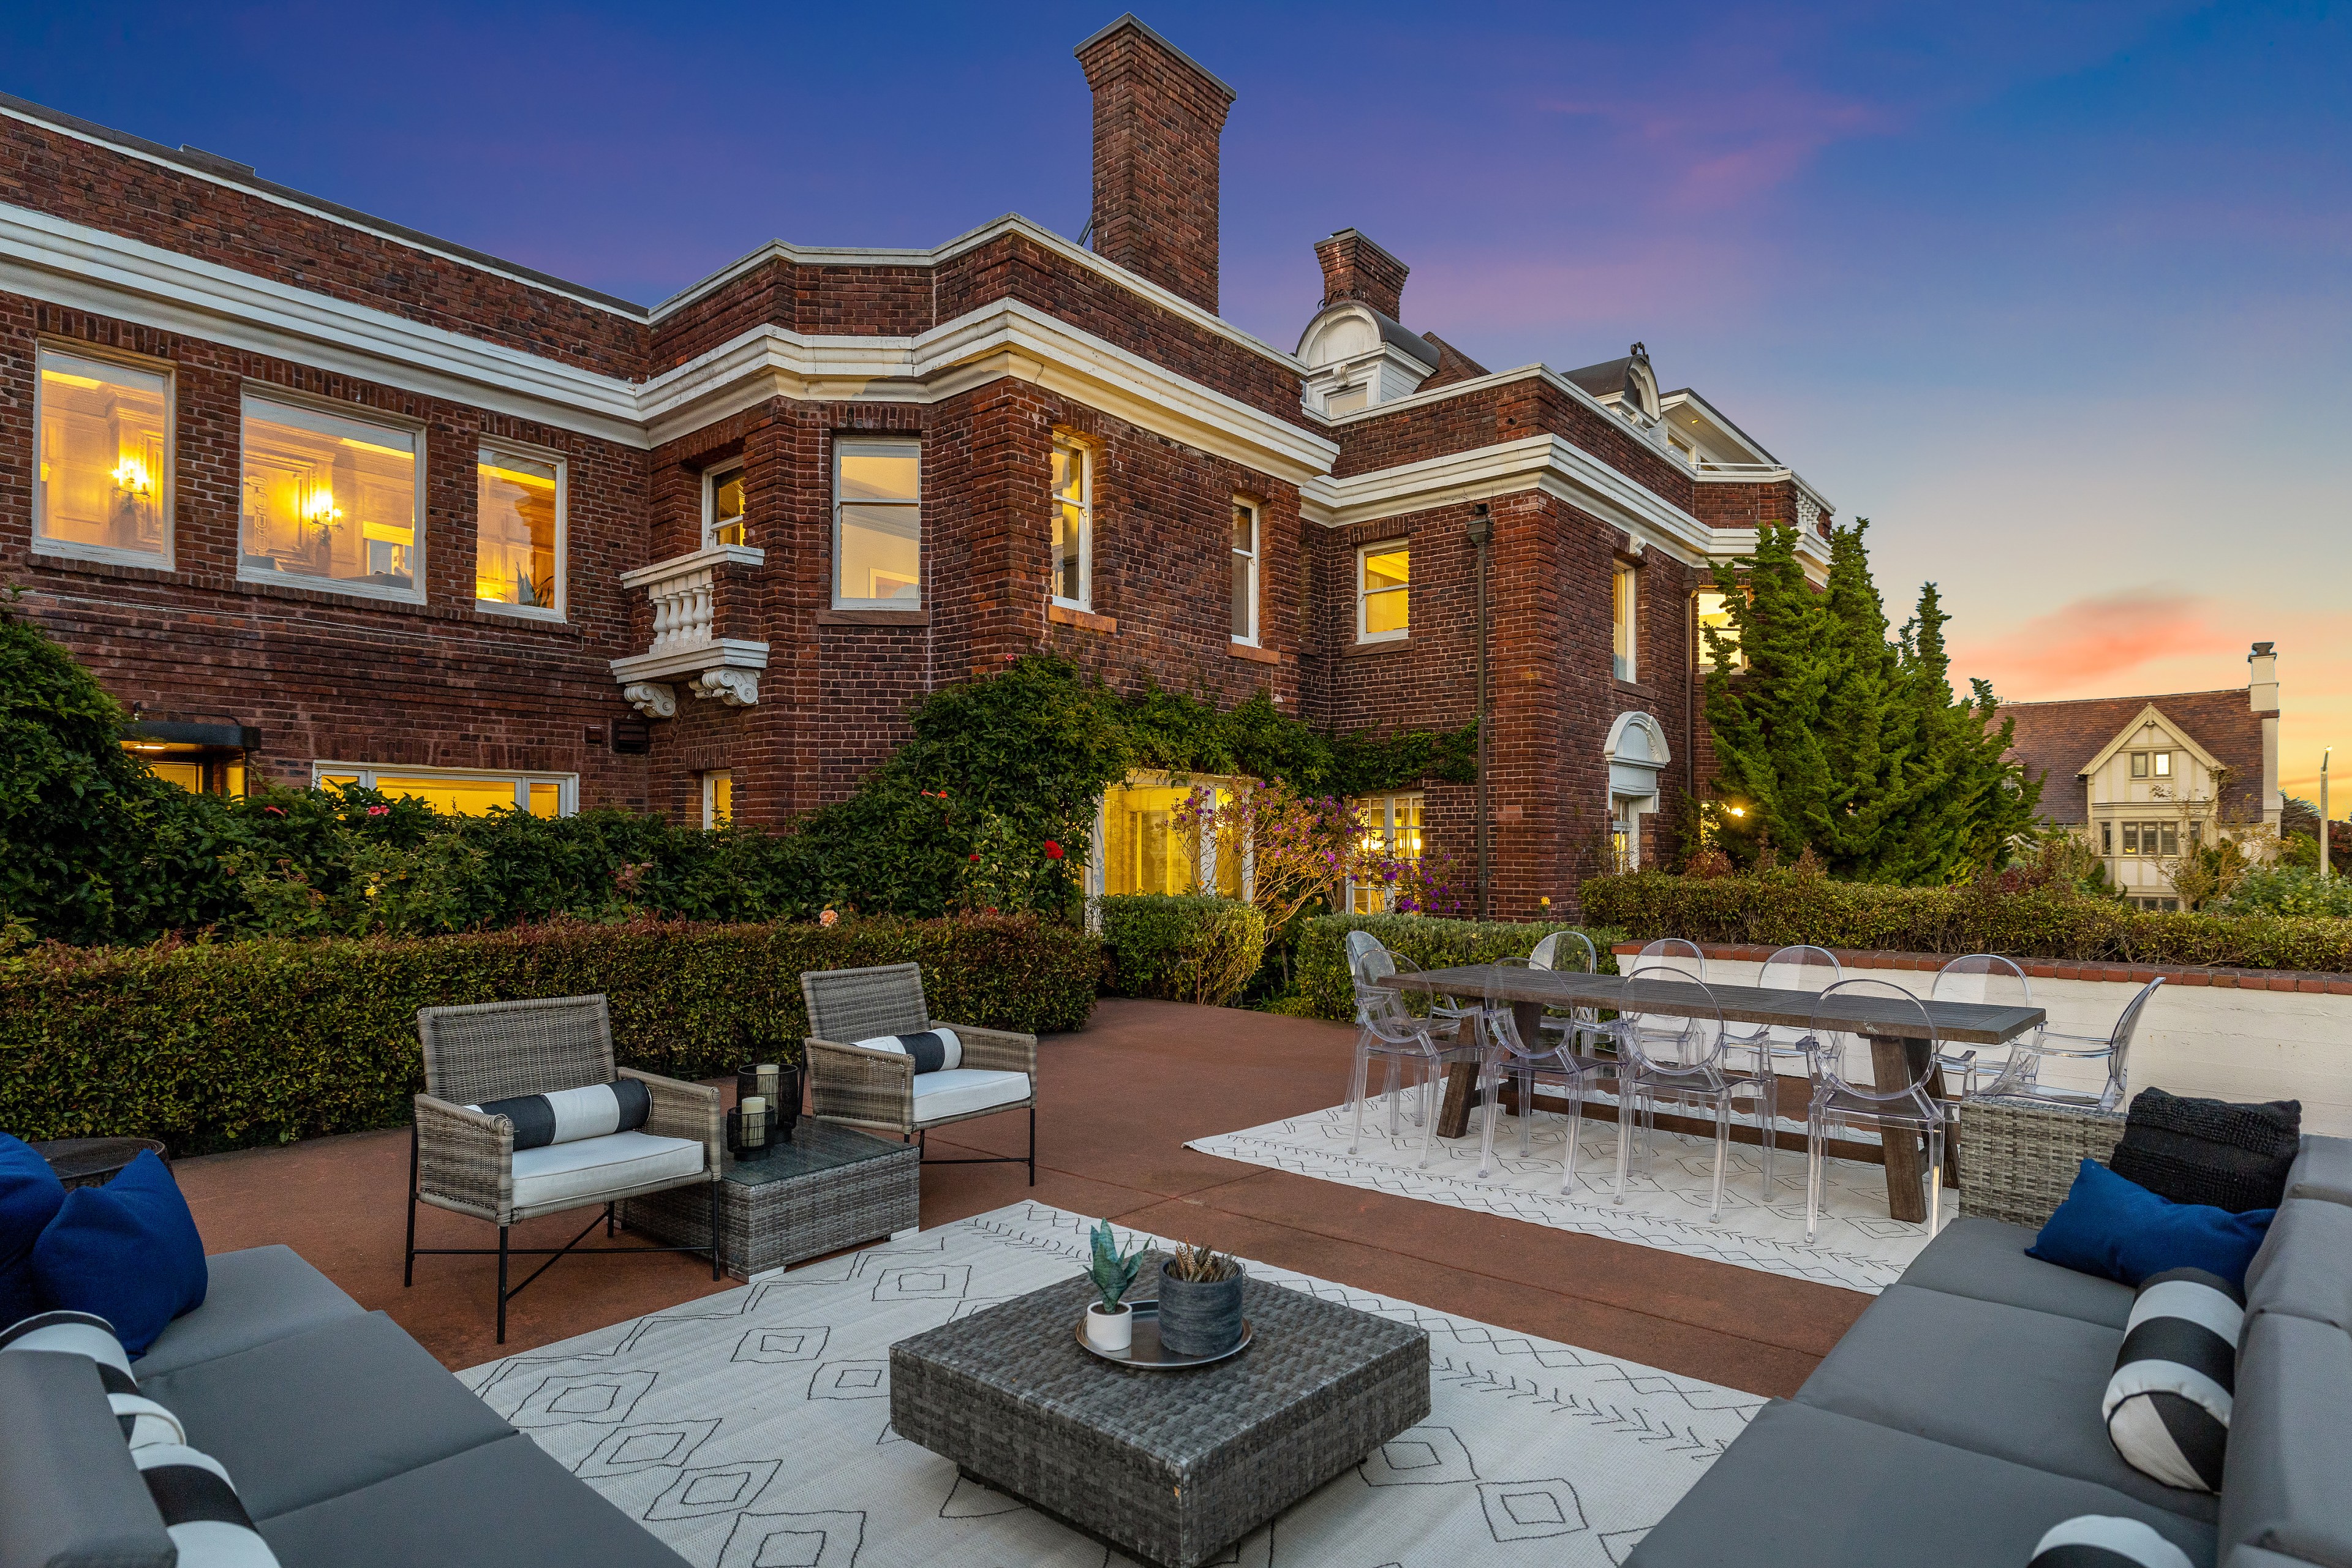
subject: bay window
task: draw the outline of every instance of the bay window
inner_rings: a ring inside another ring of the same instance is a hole
[[[559,462],[487,447],[478,452],[477,606],[560,618],[562,614],[563,466]]]
[[[840,440],[835,444],[835,578],[833,602],[837,608],[920,609],[922,604],[920,491],[921,446],[916,441]]]
[[[1142,893],[1185,894],[1205,892],[1238,899],[1249,897],[1248,845],[1225,841],[1223,832],[1204,834],[1184,820],[1181,809],[1195,796],[1202,796],[1223,815],[1250,781],[1192,775],[1179,784],[1164,773],[1139,772],[1104,792],[1100,831],[1100,891],[1109,895]]]
[[[242,409],[241,579],[307,583],[368,596],[422,601],[420,432],[247,394]]]
[[[1091,610],[1091,451],[1076,441],[1057,437],[1053,445],[1051,478],[1053,514],[1051,563],[1053,602],[1070,609]]]
[[[172,386],[164,374],[41,346],[36,351],[38,457],[34,511],[34,549],[38,552],[156,567],[171,564]]]
[[[1404,542],[1365,546],[1358,551],[1357,590],[1357,639],[1360,643],[1403,639],[1409,636],[1410,552]]]
[[[1233,502],[1231,549],[1231,637],[1234,642],[1255,645],[1258,642],[1258,595],[1260,548],[1260,515],[1257,504],[1238,499]]]

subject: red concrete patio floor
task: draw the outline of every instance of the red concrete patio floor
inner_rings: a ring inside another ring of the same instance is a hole
[[[1857,1293],[1221,1160],[1183,1148],[1186,1141],[1315,1110],[1344,1100],[1353,1029],[1329,1023],[1166,1003],[1105,999],[1084,1031],[1042,1040],[1037,1186],[1027,1188],[1019,1165],[929,1166],[923,1174],[921,1216],[927,1228],[1029,1198],[1760,1394],[1790,1394],[1868,1302]],[[211,1252],[271,1243],[289,1244],[368,1308],[384,1310],[453,1370],[491,1360],[494,1258],[420,1258],[414,1289],[401,1287],[408,1134],[402,1129],[180,1161],[175,1169]],[[528,1349],[732,1286],[687,1255],[649,1253],[623,1259],[564,1259],[511,1304],[507,1352]],[[1014,1114],[957,1124],[961,1151],[934,1138],[938,1153],[1019,1152],[1024,1121]],[[490,1226],[420,1206],[420,1245],[494,1246]],[[557,1246],[586,1221],[585,1214],[551,1216],[517,1228],[517,1245]]]

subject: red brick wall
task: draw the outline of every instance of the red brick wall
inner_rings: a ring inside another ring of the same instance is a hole
[[[1093,241],[1097,252],[1213,312],[1219,304],[1219,137],[1234,95],[1192,62],[1137,26],[1117,26],[1087,41],[1078,57],[1094,96],[1093,146]]]
[[[1679,509],[1692,510],[1692,491],[1696,488],[1687,468],[1664,458],[1616,417],[1597,410],[1532,373],[1521,379],[1346,424],[1337,433],[1343,448],[1333,472],[1344,477],[1542,434],[1555,434],[1597,458]]]
[[[1409,275],[1409,268],[1358,231],[1348,228],[1317,242],[1314,248],[1324,278],[1323,307],[1342,300],[1359,300],[1394,320],[1402,320],[1401,293]]]
[[[1767,523],[1783,525],[1794,523],[1798,516],[1794,484],[1786,480],[1769,483],[1738,483],[1711,481],[1693,482],[1693,513],[1711,527],[1725,529],[1752,529]]]

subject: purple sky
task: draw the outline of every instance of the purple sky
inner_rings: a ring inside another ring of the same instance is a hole
[[[1495,365],[1591,363],[1645,341],[1665,386],[1694,385],[1835,501],[1842,516],[1870,515],[1880,584],[1902,606],[1927,577],[1943,584],[1961,665],[2018,700],[2240,686],[2251,639],[2280,643],[2286,786],[2309,795],[2321,745],[2352,742],[2352,666],[2342,605],[2352,568],[2352,9],[2088,4],[1770,6],[1167,5],[1138,13],[1239,91],[1224,138],[1224,313],[1287,349],[1317,301],[1313,238],[1353,224],[1414,267],[1403,313]],[[1074,235],[1087,213],[1089,100],[1070,47],[1118,12],[1103,5],[337,6],[15,5],[0,17],[0,89],[168,143],[188,142],[256,164],[264,175],[618,294],[658,300],[772,237],[816,245],[932,245],[1009,210]]]

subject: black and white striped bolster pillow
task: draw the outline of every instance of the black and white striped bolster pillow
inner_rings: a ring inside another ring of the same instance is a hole
[[[2208,1493],[2220,1490],[2232,1408],[2236,1349],[2243,1321],[2243,1298],[2236,1289],[2212,1274],[2186,1268],[2152,1276],[2138,1290],[2102,1407],[2111,1440],[2121,1457],[2134,1468],[2168,1486]]]
[[[135,1450],[133,1457],[178,1552],[178,1568],[276,1568],[279,1561],[252,1522],[223,1467],[212,1457],[183,1445],[154,1445]]]
[[[953,1029],[939,1028],[918,1033],[866,1038],[851,1043],[859,1047],[906,1055],[913,1058],[913,1072],[920,1074],[956,1069],[961,1066],[961,1050],[960,1038]]]
[[[2027,1568],[2193,1568],[2188,1554],[2143,1521],[2115,1516],[2084,1515],[2054,1525],[2041,1539]]]
[[[468,1110],[509,1120],[514,1128],[513,1148],[520,1151],[537,1148],[643,1128],[650,1113],[650,1098],[646,1085],[638,1079],[622,1079],[617,1081],[546,1094],[517,1097],[468,1106]]]
[[[107,1320],[94,1314],[57,1310],[23,1320],[0,1333],[0,1354],[19,1350],[79,1354],[94,1363],[112,1410],[129,1445],[134,1449],[152,1443],[184,1443],[185,1435],[179,1418],[166,1408],[140,1394],[128,1356]]]

